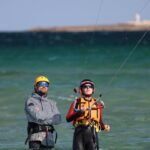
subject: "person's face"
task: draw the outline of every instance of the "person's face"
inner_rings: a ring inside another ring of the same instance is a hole
[[[81,89],[81,90],[84,95],[91,96],[93,94],[94,90],[94,86],[90,84],[86,84],[82,86]]]
[[[39,91],[46,94],[48,92],[49,84],[50,83],[44,82],[41,82],[37,83],[36,87],[37,91]]]

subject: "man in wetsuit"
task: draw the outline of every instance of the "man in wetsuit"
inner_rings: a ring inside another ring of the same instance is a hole
[[[102,110],[104,106],[104,105],[99,102],[94,98],[92,96],[95,90],[94,84],[92,80],[88,79],[85,79],[80,82],[79,91],[80,95],[81,96],[77,98],[71,105],[66,117],[67,122],[69,122],[73,121],[73,126],[74,124],[75,130],[73,140],[73,150],[98,150],[99,145],[98,144],[98,137],[97,133],[101,130],[105,130],[108,131],[110,130],[110,126],[106,124],[103,123],[102,118]]]

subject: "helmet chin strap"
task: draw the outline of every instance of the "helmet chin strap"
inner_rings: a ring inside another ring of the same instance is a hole
[[[39,94],[41,96],[45,96],[47,94],[40,91],[39,91],[35,93]]]
[[[48,93],[44,93],[41,91],[37,91],[39,90],[35,89],[35,93],[36,93],[41,96],[46,96],[47,94]]]
[[[92,96],[92,93],[91,95],[83,94],[82,93],[83,97],[88,97],[88,98]]]

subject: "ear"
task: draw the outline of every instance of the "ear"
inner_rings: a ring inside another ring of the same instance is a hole
[[[34,86],[34,90],[36,91],[37,90],[37,86],[35,84]]]
[[[93,91],[93,95],[95,93],[96,89],[94,87]]]
[[[79,87],[79,94],[82,95],[82,91]]]

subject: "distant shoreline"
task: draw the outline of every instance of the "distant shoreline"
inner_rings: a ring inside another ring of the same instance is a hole
[[[75,30],[77,31],[71,30],[66,30],[68,31],[61,30],[58,32],[53,30],[49,31],[45,30],[46,31],[37,30],[39,31],[33,31],[13,32],[0,32],[0,46],[1,48],[12,47],[10,48],[23,46],[26,47],[31,47],[29,46],[37,47],[58,46],[71,45],[88,46],[86,45],[92,46],[97,45],[106,46],[115,45],[117,46],[122,45],[126,46],[127,45],[132,45],[132,46],[140,40],[140,45],[149,46],[150,44],[150,32],[146,31],[109,31],[92,31],[92,29],[83,32],[83,30]]]
[[[45,28],[39,27],[28,30],[30,32],[96,32],[96,31],[100,32],[102,31],[107,32],[124,31],[150,31],[150,21],[145,22],[145,21],[141,22],[134,22],[124,23],[108,25],[99,25],[93,26],[95,25],[78,26],[69,26],[57,27],[53,27]]]

